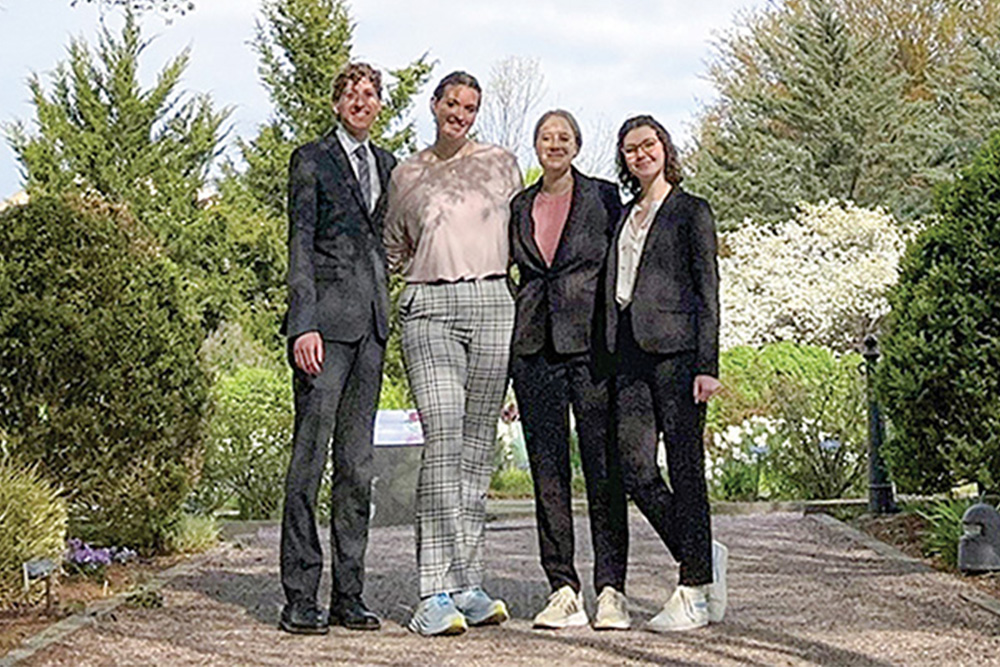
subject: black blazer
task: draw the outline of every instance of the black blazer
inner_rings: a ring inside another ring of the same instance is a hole
[[[371,215],[364,205],[359,185],[343,148],[335,133],[331,132],[319,140],[296,148],[291,158],[289,173],[289,231],[288,310],[284,332],[291,339],[310,331],[317,331],[327,340],[350,342],[360,339],[374,323],[376,335],[383,341],[387,336],[389,307],[385,251],[381,241],[383,220],[387,204],[388,180],[396,161],[389,152],[372,145],[381,187],[381,194]]]
[[[675,185],[655,216],[640,259],[630,308],[632,328],[637,343],[645,352],[661,354],[690,350],[696,351],[696,374],[718,376],[719,287],[715,223],[710,207],[705,200],[687,193]],[[606,335],[610,350],[614,351],[618,320],[618,308],[615,298],[618,262],[617,243],[628,215],[623,215],[614,235],[607,265],[605,297],[606,306]]]
[[[518,194],[511,203],[510,244],[512,258],[519,270],[520,278],[516,294],[516,316],[512,342],[512,353],[518,356],[539,352],[550,336],[556,351],[562,354],[584,353],[593,347],[595,305],[599,292],[599,284],[611,237],[620,216],[622,207],[616,186],[610,182],[585,176],[573,169],[574,183],[569,214],[551,264],[547,265],[534,239],[533,203],[541,188],[540,181]]]

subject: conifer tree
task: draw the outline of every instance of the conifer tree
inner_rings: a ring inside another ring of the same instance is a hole
[[[186,287],[200,306],[202,327],[211,331],[230,306],[232,276],[220,276],[220,267],[226,262],[225,240],[218,230],[210,229],[200,202],[212,163],[219,151],[228,109],[216,110],[209,94],[184,95],[178,89],[191,55],[187,48],[160,70],[152,87],[143,88],[139,80],[140,60],[150,41],[143,39],[135,14],[127,10],[120,35],[104,26],[95,49],[81,38],[70,41],[68,60],[56,65],[48,90],[36,73],[28,81],[35,110],[34,133],[21,121],[4,126],[7,138],[21,164],[27,191],[32,198],[46,195],[93,194],[111,203],[125,205],[136,219],[154,233],[170,258],[180,266]]]
[[[760,222],[788,219],[799,201],[816,202],[834,198],[849,199],[865,207],[883,206],[902,221],[930,212],[934,187],[948,180],[983,138],[983,119],[998,106],[973,87],[970,77],[977,57],[971,45],[972,36],[994,32],[999,26],[958,10],[957,4],[931,0],[786,0],[748,17],[718,43],[718,55],[708,71],[720,99],[703,110],[695,132],[696,144],[687,157],[691,188],[709,197],[723,222],[738,223],[748,216]],[[998,0],[976,0],[988,16],[1000,12]]]

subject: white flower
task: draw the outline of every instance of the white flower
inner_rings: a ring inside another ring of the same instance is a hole
[[[889,309],[883,293],[897,280],[898,262],[915,230],[903,231],[890,215],[880,209],[870,210],[832,200],[822,204],[802,204],[796,218],[770,228],[746,221],[735,231],[720,234],[720,247],[724,248],[720,261],[722,323],[721,344],[724,349],[738,345],[758,345],[783,340],[822,345],[841,351],[852,348],[866,333],[876,330]]]

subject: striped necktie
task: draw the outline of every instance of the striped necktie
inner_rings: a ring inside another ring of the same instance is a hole
[[[371,211],[371,192],[370,169],[368,158],[368,151],[365,145],[361,143],[354,152],[358,162],[357,174],[363,200],[367,210]]]

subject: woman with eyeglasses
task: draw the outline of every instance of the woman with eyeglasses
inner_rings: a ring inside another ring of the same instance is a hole
[[[534,145],[544,175],[514,199],[510,226],[512,258],[519,271],[511,368],[534,485],[537,526],[542,564],[552,592],[545,607],[534,618],[534,627],[556,629],[587,624],[580,579],[575,568],[570,456],[570,409],[572,405],[586,486],[594,557],[594,591],[599,593],[593,627],[598,630],[627,629],[631,624],[624,594],[628,536],[625,497],[610,431],[607,373],[597,369],[594,318],[601,273],[622,205],[615,184],[583,175],[571,165],[582,143],[578,122],[568,111],[555,110],[544,113],[534,128]]]
[[[521,189],[521,177],[513,154],[499,147],[474,141],[467,136],[480,108],[481,89],[475,77],[460,71],[444,76],[432,95],[431,108],[436,124],[436,142],[397,166],[390,181],[388,209],[383,237],[390,266],[403,272],[407,284],[399,299],[403,354],[410,386],[420,415],[425,440],[416,492],[416,533],[420,599],[408,628],[422,635],[460,634],[470,625],[500,624],[509,617],[504,601],[489,596],[482,588],[485,509],[499,414],[506,386],[514,303],[506,282],[509,255],[507,234],[511,199]]]
[[[606,337],[616,363],[613,391],[616,434],[626,490],[680,565],[679,584],[660,612],[647,623],[646,629],[657,632],[684,631],[722,620],[726,603],[725,569],[728,555],[724,545],[712,542],[702,436],[706,401],[717,392],[719,307],[715,223],[707,201],[682,191],[679,158],[666,129],[650,115],[629,118],[619,130],[616,158],[621,182],[633,196],[614,236],[605,275]],[[658,446],[665,449],[666,469],[661,471],[658,461]]]

